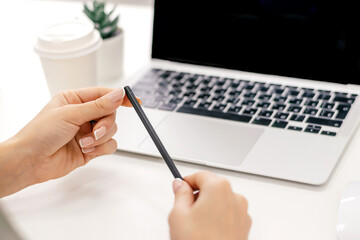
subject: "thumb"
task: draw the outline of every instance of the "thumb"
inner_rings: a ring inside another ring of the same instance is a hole
[[[173,182],[173,189],[175,196],[174,208],[178,208],[176,207],[183,208],[187,208],[191,207],[195,200],[194,197],[193,190],[188,183],[179,178],[176,178]]]
[[[124,89],[122,88],[115,89],[99,98],[95,99],[95,100],[80,104],[76,104],[68,105],[69,114],[67,114],[68,119],[67,120],[77,125],[81,125],[86,122],[106,116],[112,113],[122,104],[124,99],[125,93]]]

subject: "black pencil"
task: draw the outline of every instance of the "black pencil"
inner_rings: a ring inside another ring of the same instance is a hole
[[[173,161],[168,153],[165,148],[146,115],[142,108],[138,102],[134,94],[129,86],[126,86],[125,88],[124,86],[125,92],[132,105],[145,127],[156,146],[167,165],[175,178],[179,178],[182,179],[182,177],[175,165]]]

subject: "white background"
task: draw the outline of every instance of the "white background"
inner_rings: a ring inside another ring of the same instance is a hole
[[[27,240],[94,239],[169,239],[168,233],[167,216],[171,209],[173,201],[171,186],[172,176],[161,159],[122,152],[118,152],[113,155],[97,158],[86,166],[78,169],[64,178],[33,186],[0,201],[14,225]],[[353,180],[360,180],[360,138],[357,130],[328,183],[321,186],[313,186],[262,177],[179,162],[175,163],[184,176],[205,169],[228,178],[232,184],[233,190],[246,196],[249,201],[249,212],[253,219],[253,225],[250,236],[251,240],[269,239],[274,240],[336,240],[335,230],[339,200],[346,184]],[[11,1],[1,2],[0,28],[0,142],[13,135],[35,116],[50,98],[39,60],[33,49],[37,33],[47,24],[60,18],[73,17],[81,12],[82,6],[80,2],[72,1],[61,2],[41,1]],[[126,76],[131,75],[148,62],[150,58],[152,19],[152,1],[137,1],[123,0],[117,9],[121,15],[120,24],[125,33],[125,66]],[[120,86],[122,82],[114,83]]]

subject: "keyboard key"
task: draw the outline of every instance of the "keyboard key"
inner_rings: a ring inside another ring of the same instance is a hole
[[[269,117],[267,118],[271,117],[272,113],[273,115],[273,111],[269,110],[261,110],[259,114],[259,116],[265,117]]]
[[[345,92],[335,92],[336,95],[347,96],[347,93]]]
[[[333,101],[336,102],[347,103],[351,104],[354,103],[355,99],[356,98],[349,98],[341,96],[336,96]]]
[[[236,82],[232,83],[231,82],[230,87],[236,89],[238,86],[239,88],[240,83],[239,82],[235,83]]]
[[[301,106],[291,105],[288,109],[287,111],[289,112],[293,112],[298,113],[302,110],[302,107]]]
[[[230,97],[229,100],[228,98],[226,102],[229,103],[235,104],[239,102],[241,100],[239,98],[235,97]]]
[[[278,112],[277,114],[276,112],[275,118],[285,120],[288,118],[289,114],[287,113],[282,112]]]
[[[274,104],[272,108],[273,110],[277,110],[281,111],[285,109],[286,105],[285,104],[281,104],[275,103],[277,104]]]
[[[201,102],[198,106],[198,108],[202,108],[207,109],[211,106],[212,102],[208,102],[204,101],[205,102]]]
[[[317,124],[322,125],[334,127],[340,127],[342,125],[342,121],[340,120],[334,120],[323,118],[309,117],[306,122],[309,123]]]
[[[324,102],[321,106],[323,108],[329,109],[329,110],[333,109],[333,108],[335,104],[333,103]]]
[[[268,126],[271,122],[273,120],[269,119],[260,117],[256,117],[252,123],[255,124],[259,125]]]
[[[267,92],[269,89],[269,87],[268,87],[263,86],[259,88],[258,91],[263,92]]]
[[[241,93],[241,91],[230,91],[229,94],[231,96],[239,96]]]
[[[319,133],[320,130],[315,129],[311,128],[307,128],[306,127],[305,132],[315,133]]]
[[[248,98],[254,98],[256,95],[257,94],[252,92],[248,92],[244,94],[243,97]]]
[[[338,115],[337,113],[336,118],[341,119],[345,119],[345,118],[347,115],[350,109],[351,105],[345,104],[339,104],[337,108],[338,112]]]
[[[329,110],[322,110],[320,114],[320,116],[325,117],[331,118],[334,114],[334,112]]]
[[[228,105],[224,104],[217,103],[213,108],[214,111],[224,111],[224,110],[227,106]],[[241,107],[240,108],[241,110]]]
[[[242,103],[242,105],[251,106],[255,103],[255,101],[250,99],[245,99]]]
[[[182,98],[175,97],[173,98],[169,101],[169,103],[173,103],[177,104],[181,102],[182,100]]]
[[[177,104],[173,103],[166,103],[162,104],[159,108],[161,110],[172,111],[176,108]]]
[[[278,96],[274,98],[273,101],[283,103],[287,100],[287,97],[285,96]]]
[[[271,99],[272,95],[264,94],[261,95],[257,98],[264,101],[267,101]]]
[[[315,95],[315,93],[307,91],[302,94],[302,98],[313,98]]]
[[[301,122],[305,119],[305,115],[296,114],[292,114],[291,118],[290,119],[290,120],[295,121]]]
[[[299,92],[300,91],[295,90],[291,90],[289,91],[288,91],[287,95],[293,96],[294,97],[298,96]]]
[[[310,100],[306,101],[305,105],[307,106],[316,107],[318,105],[319,101],[313,100]]]
[[[199,90],[202,92],[209,92],[213,89],[211,87],[207,86],[203,87]]]
[[[197,100],[186,100],[188,101],[184,101],[186,102],[182,105],[190,107],[194,106],[197,102]]]
[[[330,99],[331,95],[323,93],[319,94],[320,95],[316,98],[319,100],[326,100],[326,101]]]
[[[243,114],[254,115],[257,111],[259,109],[253,108],[246,108],[243,112]]]
[[[195,90],[199,87],[197,86],[199,85],[191,84],[187,86],[186,89],[191,90]]]
[[[332,136],[336,136],[336,132],[328,131],[322,131],[321,134],[324,135]]]
[[[225,99],[225,96],[224,96],[218,95],[220,96],[216,96],[212,98],[212,101],[221,102]]]
[[[253,117],[249,116],[236,114],[229,113],[225,113],[218,111],[211,111],[204,109],[197,109],[189,107],[183,106],[178,109],[178,112],[185,113],[193,114],[203,116],[213,117],[223,119],[231,120],[248,123],[251,119]]]
[[[272,91],[273,94],[278,94],[279,95],[283,93],[284,91],[284,89],[278,88],[274,88]]]
[[[316,114],[318,110],[314,108],[306,108],[304,112],[304,114],[315,115],[316,115]]]
[[[288,128],[289,130],[302,131],[302,127],[293,126],[289,126]]]
[[[295,98],[291,99],[289,101],[290,104],[299,105],[302,103],[303,99]]]
[[[175,96],[179,95],[182,91],[181,89],[176,89],[178,90],[173,90],[169,92],[170,95],[174,95]]]
[[[248,84],[244,86],[243,89],[250,90],[251,90],[255,87],[254,86],[253,84]]]
[[[236,106],[234,105],[232,106],[228,109],[228,112],[237,113],[243,108],[240,106]]]
[[[286,127],[288,123],[287,121],[279,120],[275,120],[273,124],[272,123],[272,127],[282,128],[286,128]]]
[[[262,108],[268,108],[270,105],[270,103],[268,102],[260,102],[255,106]]]
[[[222,95],[228,90],[226,89],[220,88],[215,90],[215,94]]]
[[[315,133],[319,133],[319,132],[321,128],[321,126],[308,125],[305,130],[305,132]]]
[[[209,98],[210,96],[211,95],[207,93],[203,93],[199,95],[198,98],[200,99],[204,99],[205,100]]]
[[[217,81],[216,85],[221,87],[222,86],[224,85],[226,81],[222,80],[218,81]]]

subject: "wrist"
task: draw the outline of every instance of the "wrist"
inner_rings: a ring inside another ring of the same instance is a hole
[[[26,148],[14,137],[0,144],[0,197],[3,197],[12,194],[21,190],[27,187],[36,183],[36,180],[33,169],[32,162],[30,155],[26,153]]]

